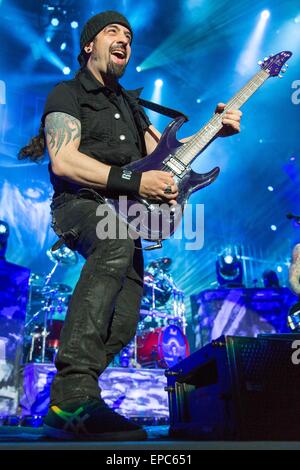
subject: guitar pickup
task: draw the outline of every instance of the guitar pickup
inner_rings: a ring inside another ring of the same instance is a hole
[[[174,174],[180,175],[185,171],[186,167],[180,162],[176,158],[172,157],[166,162],[166,166],[167,166],[172,170],[176,173]]]

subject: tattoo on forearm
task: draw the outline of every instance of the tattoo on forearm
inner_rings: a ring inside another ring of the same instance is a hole
[[[60,112],[54,112],[47,115],[45,123],[45,129],[46,133],[49,137],[49,144],[50,148],[54,150],[56,155],[61,148],[63,144],[66,145],[72,140],[74,141],[81,137],[81,125],[79,120],[68,114]]]

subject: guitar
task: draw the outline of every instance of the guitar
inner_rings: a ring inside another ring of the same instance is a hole
[[[134,199],[120,198],[119,200],[106,198],[106,202],[128,226],[128,230],[146,240],[158,242],[157,248],[161,247],[161,241],[172,236],[180,223],[186,203],[191,194],[213,183],[220,172],[220,168],[216,167],[207,173],[201,174],[194,172],[191,168],[192,162],[203,152],[216,136],[222,127],[222,114],[216,114],[186,143],[179,142],[176,137],[177,132],[186,120],[186,117],[178,117],[169,124],[164,131],[159,143],[153,153],[142,159],[122,167],[131,171],[145,172],[151,170],[158,170],[171,172],[174,176],[178,189],[177,205],[171,207],[168,203],[160,204],[156,201],[142,198],[138,196]],[[234,97],[229,100],[223,112],[232,109],[239,109],[263,84],[268,78],[276,76],[285,71],[282,67],[293,54],[288,51],[282,51],[258,63],[261,68]]]

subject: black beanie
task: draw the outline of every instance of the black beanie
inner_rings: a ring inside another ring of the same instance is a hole
[[[129,29],[132,36],[133,34],[131,26],[126,17],[118,12],[114,11],[105,11],[94,16],[87,21],[82,30],[80,38],[80,53],[78,59],[80,65],[83,65],[83,50],[86,45],[87,44],[92,41],[95,36],[103,29],[108,25],[113,23],[120,24],[124,26]]]

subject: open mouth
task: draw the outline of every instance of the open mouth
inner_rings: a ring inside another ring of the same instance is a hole
[[[122,50],[113,50],[111,53],[114,59],[114,62],[120,64],[124,64],[126,61],[126,53]]]

